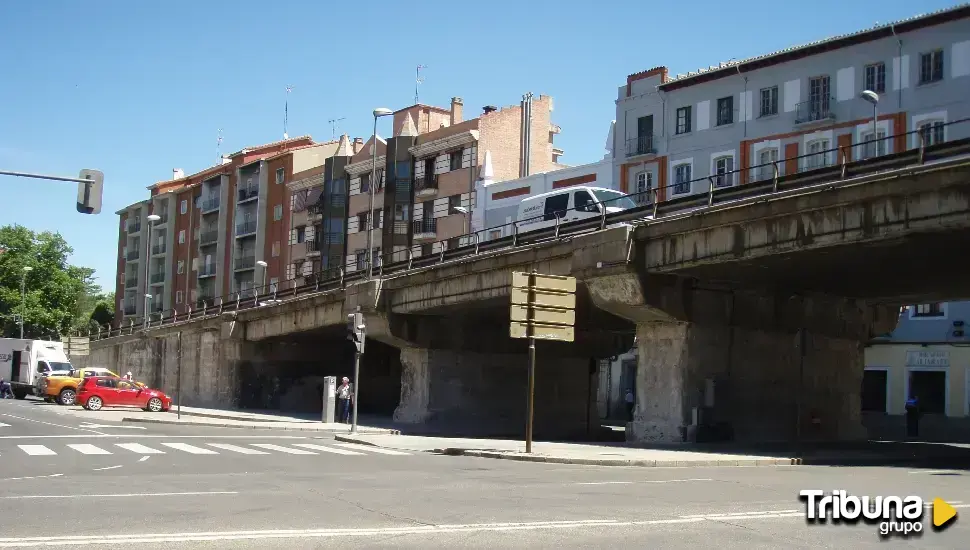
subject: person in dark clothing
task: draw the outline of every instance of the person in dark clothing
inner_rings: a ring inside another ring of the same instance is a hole
[[[12,392],[10,384],[0,377],[0,399],[5,398],[13,398],[14,396]]]
[[[919,434],[919,421],[921,414],[918,396],[914,396],[907,400],[905,405],[907,430],[907,436],[911,438],[916,438]]]

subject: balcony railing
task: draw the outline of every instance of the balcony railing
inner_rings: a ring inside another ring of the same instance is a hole
[[[243,187],[239,188],[238,193],[238,202],[243,202],[251,200],[258,197],[259,189],[255,186],[251,186],[247,187]]]
[[[320,245],[317,239],[310,239],[305,242],[306,248],[306,253],[315,253],[320,252]]]
[[[129,261],[133,261],[139,259],[140,255],[139,250],[132,250],[127,253],[126,258]]]
[[[256,232],[257,226],[257,221],[249,221],[236,225],[236,236],[241,236],[253,234]]]
[[[646,135],[633,138],[627,140],[626,145],[626,156],[632,156],[650,154],[656,154],[655,140],[653,135]]]
[[[431,174],[433,175],[426,175],[415,180],[415,194],[432,194],[438,190],[438,180],[437,175]],[[421,193],[425,191],[429,193]]]
[[[218,210],[220,206],[220,198],[217,197],[206,200],[202,202],[202,212],[205,213]]]
[[[216,273],[216,263],[211,263],[209,264],[204,264],[199,268],[198,275],[199,277],[203,277],[214,276]]]
[[[420,234],[436,234],[437,228],[437,218],[427,218],[427,219],[412,221],[412,233],[416,236]]]
[[[129,288],[133,288],[137,287],[137,276],[132,278],[127,278],[125,281],[125,286]]]
[[[253,255],[251,256],[246,256],[240,257],[235,259],[234,265],[236,270],[241,270],[250,269],[254,268],[255,264],[255,256]]]
[[[163,283],[165,279],[165,272],[157,272],[150,275],[150,284],[154,284]]]
[[[835,117],[831,107],[835,101],[830,97],[822,97],[799,103],[796,105],[795,116],[795,123],[797,124],[834,119]]]
[[[210,231],[205,231],[200,234],[200,246],[216,243],[218,240],[219,233],[218,230],[208,230]]]
[[[160,243],[162,244],[157,244],[152,247],[152,253],[153,255],[157,255],[162,254],[166,252],[166,244],[164,243]]]
[[[140,220],[139,222],[129,223],[127,226],[127,232],[130,233],[136,233],[141,231],[141,225]]]

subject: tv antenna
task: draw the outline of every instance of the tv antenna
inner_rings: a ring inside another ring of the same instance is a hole
[[[415,104],[419,104],[419,85],[424,82],[424,78],[420,75],[421,69],[429,68],[427,66],[418,64],[416,68],[416,77],[415,82],[416,80],[415,91]]]
[[[284,116],[283,129],[284,129],[283,136],[283,140],[288,139],[287,127],[288,121],[288,97],[293,88],[292,86],[288,85],[286,88],[286,97],[284,111]]]
[[[327,122],[331,125],[332,129],[332,140],[336,139],[335,136],[335,130],[338,122],[343,120],[346,118],[344,117],[340,117],[342,118],[331,119]]]
[[[220,129],[218,129],[217,146],[217,159],[221,162],[222,158],[221,153],[221,144],[223,140],[223,131],[220,127]]]

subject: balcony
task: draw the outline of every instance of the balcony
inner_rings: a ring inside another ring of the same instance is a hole
[[[830,107],[835,103],[832,97],[822,97],[799,103],[796,105],[795,114],[795,124],[804,124],[814,122],[825,121],[835,119],[834,113]]]
[[[322,218],[323,209],[325,208],[325,205],[319,202],[317,202],[308,206],[307,209],[308,221],[316,221]]]
[[[136,250],[129,251],[126,256],[127,261],[134,261],[139,259],[140,255],[140,251],[136,249]]]
[[[157,284],[164,283],[165,279],[165,272],[158,272],[150,274],[150,284]]]
[[[655,146],[655,136],[651,135],[645,135],[643,136],[638,136],[627,140],[626,145],[626,156],[629,157],[640,155],[647,155],[656,154],[657,150]]]
[[[437,175],[433,174],[431,175],[426,175],[415,180],[414,188],[415,190],[415,197],[426,197],[435,196],[438,191],[438,179]]]
[[[238,189],[238,203],[246,202],[254,199],[258,197],[259,191],[258,186],[249,186],[247,187],[242,187]]]
[[[218,230],[214,229],[212,230],[208,230],[201,233],[199,241],[201,246],[203,246],[216,243],[218,240],[219,234]]]
[[[320,245],[317,239],[310,239],[305,242],[306,248],[306,255],[315,254],[320,254]]]
[[[234,267],[236,271],[242,270],[253,269],[255,266],[255,255],[247,255],[236,258],[234,263]]]
[[[167,211],[158,214],[160,219],[155,222],[155,226],[166,224],[169,218],[169,215]]]
[[[201,266],[198,271],[198,276],[199,278],[215,276],[216,274],[216,265],[214,262],[209,264],[205,264]]]
[[[412,229],[413,239],[416,241],[420,241],[435,240],[437,237],[437,219],[434,218],[412,221]]]
[[[164,243],[159,243],[161,244],[157,244],[152,247],[152,255],[157,255],[164,254],[166,251],[166,244]]]
[[[137,233],[141,231],[141,225],[140,221],[139,221],[127,224],[127,232],[130,233]]]
[[[125,287],[128,288],[136,288],[138,282],[137,275],[131,278],[126,278],[125,283]]]
[[[255,234],[257,229],[257,221],[247,221],[236,225],[236,236],[239,237]]]
[[[211,198],[202,202],[201,210],[204,215],[211,212],[218,211],[220,207],[220,198],[216,196],[215,198]]]

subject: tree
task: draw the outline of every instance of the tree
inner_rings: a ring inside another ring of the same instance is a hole
[[[61,336],[81,327],[86,328],[101,296],[101,290],[93,282],[93,270],[68,264],[68,257],[73,251],[60,234],[49,232],[36,233],[19,225],[0,227],[0,319],[3,337],[20,337],[19,315],[23,314],[25,338],[58,340]]]

